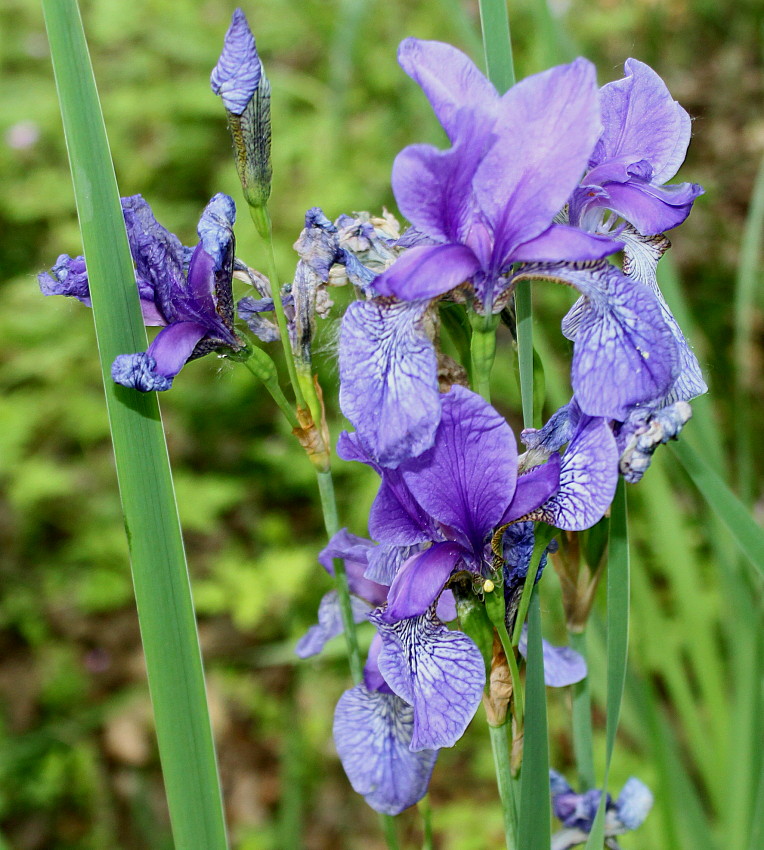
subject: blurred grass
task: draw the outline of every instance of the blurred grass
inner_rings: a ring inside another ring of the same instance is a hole
[[[79,304],[40,297],[34,276],[63,252],[81,252],[40,8],[35,0],[6,0],[0,7],[0,277],[4,299],[0,317],[0,594],[0,831],[9,846],[23,850],[162,849],[168,841],[120,516],[90,313]],[[318,599],[329,586],[314,561],[323,533],[310,470],[271,403],[245,372],[209,356],[187,367],[163,404],[189,553],[229,817],[236,850],[382,846],[373,815],[348,788],[330,743],[333,704],[347,683],[342,655],[296,666],[285,649],[313,620]],[[631,663],[609,787],[616,792],[632,773],[656,791],[656,810],[623,848],[756,850],[762,827],[761,759],[761,603],[728,540],[668,451],[662,451],[642,484],[629,489],[632,549]],[[757,2],[574,0],[551,15],[561,34],[598,63],[601,82],[616,78],[629,54],[652,63],[696,121],[684,176],[707,189],[660,267],[666,293],[706,370],[713,394],[699,403],[685,437],[729,483],[734,482],[741,423],[731,389],[735,384],[734,282],[756,170],[764,148],[764,122],[760,114],[762,9]],[[394,208],[388,179],[394,153],[410,142],[445,142],[422,96],[394,62],[397,43],[406,35],[449,40],[480,58],[476,3],[391,1],[359,9],[343,79],[334,69],[342,3],[276,1],[246,6],[274,90],[274,216],[279,267],[287,273],[305,209],[319,203],[331,217],[355,209]],[[82,6],[121,190],[145,194],[163,223],[191,243],[201,208],[216,190],[239,194],[223,115],[207,81],[233,8],[220,1],[100,0]],[[478,720],[456,749],[442,753],[432,784],[435,845],[448,850],[480,850],[499,842],[502,828],[486,731]],[[572,295],[552,288],[534,290],[535,342],[544,359],[548,410],[567,400],[569,351],[557,328]],[[536,22],[549,20],[546,4],[531,0],[510,5],[519,77],[552,62]],[[763,418],[761,266],[757,267],[749,315],[747,398],[752,429]],[[364,534],[375,474],[337,465],[341,515],[352,530]],[[604,764],[604,595],[590,637],[598,776]],[[552,762],[573,777],[568,694],[549,694]],[[501,334],[493,392],[517,432],[522,422],[507,334]],[[550,571],[541,587],[545,637],[564,636],[556,580]],[[754,437],[748,462],[755,516],[762,519],[762,442]],[[336,381],[336,322],[321,327],[325,387]],[[243,215],[237,254],[257,267],[260,249]],[[416,816],[402,816],[402,841],[415,847]],[[289,746],[296,716],[305,751],[299,764]],[[279,806],[289,785],[294,813]],[[331,407],[333,435],[341,422]]]

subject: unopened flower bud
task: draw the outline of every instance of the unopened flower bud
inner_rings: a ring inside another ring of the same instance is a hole
[[[236,165],[247,202],[253,208],[264,208],[270,195],[272,170],[271,157],[270,85],[257,52],[255,42],[243,12],[238,8],[233,15],[232,22],[226,34],[223,51],[210,79],[212,91],[221,96],[228,118],[229,127],[233,139]]]

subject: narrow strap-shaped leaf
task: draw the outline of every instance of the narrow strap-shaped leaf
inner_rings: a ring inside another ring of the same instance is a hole
[[[541,630],[541,616],[538,589],[535,589],[531,598],[528,617],[528,647],[526,683],[525,728],[521,781],[518,848],[522,850],[548,850],[551,843],[551,809],[549,785],[549,751],[547,727],[547,713]]]
[[[515,75],[511,43],[508,13],[506,0],[479,0],[479,4],[484,50],[488,77],[500,93],[507,91],[515,82]]]
[[[144,650],[175,846],[184,850],[223,850],[227,843],[195,618],[166,445],[156,396],[116,386],[109,375],[114,356],[146,349],[147,344],[114,172],[78,7],[75,0],[42,0],[69,155],[91,291],[94,316]]]
[[[745,505],[735,496],[720,477],[690,445],[680,440],[672,446],[674,452],[684,467],[689,476],[709,505],[727,528],[740,550],[760,574],[764,575],[764,530],[754,521]]]
[[[603,782],[603,795],[585,850],[601,850],[604,840],[604,821],[606,792],[625,684],[628,647],[629,615],[629,570],[628,515],[624,479],[620,478],[611,509],[607,574],[607,652],[606,761]]]

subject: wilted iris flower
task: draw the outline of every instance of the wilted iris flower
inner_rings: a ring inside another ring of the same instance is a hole
[[[186,362],[220,348],[240,349],[243,344],[234,331],[232,289],[235,205],[228,195],[216,194],[203,211],[197,230],[201,242],[194,248],[184,247],[176,237],[157,222],[147,202],[139,195],[123,198],[122,204],[131,252],[134,262],[143,318],[146,325],[163,327],[146,352],[119,355],[111,366],[114,382],[145,392],[167,390]],[[39,275],[41,289],[45,295],[57,294],[75,297],[89,305],[89,291],[84,259],[61,256],[51,272]]]
[[[602,792],[596,788],[578,795],[562,776],[554,770],[550,770],[550,784],[553,812],[565,827],[552,837],[551,850],[568,850],[587,841],[600,803]],[[612,850],[618,850],[617,836],[636,829],[643,823],[653,804],[653,795],[644,783],[635,778],[629,778],[618,797],[614,802],[608,794],[605,805],[604,833],[606,846]]]

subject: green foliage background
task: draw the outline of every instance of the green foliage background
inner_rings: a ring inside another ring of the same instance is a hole
[[[67,850],[169,847],[169,842],[90,312],[79,304],[40,296],[34,276],[62,253],[81,253],[66,155],[40,8],[34,0],[1,0],[0,5],[0,287],[0,387],[0,847]],[[247,373],[209,356],[190,365],[162,401],[186,536],[233,842],[237,850],[382,846],[373,815],[349,789],[330,744],[332,707],[348,681],[340,643],[317,662],[296,664],[291,651],[330,584],[314,559],[324,540],[313,475],[273,405]],[[623,839],[623,847],[758,850],[762,827],[760,590],[665,449],[643,482],[629,491],[634,541],[631,675],[612,775],[614,791],[633,773],[656,790],[656,809],[637,835]],[[616,77],[630,54],[652,64],[696,121],[688,161],[680,176],[707,187],[667,259],[670,302],[681,309],[686,300],[694,330],[685,327],[707,372],[713,396],[700,402],[686,434],[761,513],[761,449],[755,427],[761,419],[761,287],[746,310],[753,335],[736,354],[733,305],[746,255],[760,284],[760,268],[740,248],[764,138],[761,47],[762,11],[758,2],[570,0],[549,17],[542,2],[524,0],[509,7],[520,77],[567,58],[571,43],[599,64],[601,83]],[[407,35],[451,41],[481,61],[477,4],[445,0],[378,3],[271,0],[245,6],[273,87],[274,217],[280,268],[288,277],[305,208],[320,204],[330,217],[357,209],[394,208],[388,180],[394,154],[408,142],[444,140],[422,95],[395,64],[395,45]],[[160,221],[192,245],[200,209],[217,190],[240,198],[222,108],[207,86],[233,8],[219,0],[96,0],[81,4],[121,190],[146,196]],[[442,753],[431,789],[438,848],[476,850],[498,844],[501,828],[487,737],[479,720],[455,750]],[[557,328],[571,295],[539,289],[536,303],[550,409],[567,399],[566,352]],[[337,464],[341,519],[362,534],[375,476]],[[553,761],[572,775],[567,693],[550,695]],[[497,359],[495,396],[517,431],[521,424],[508,338]],[[326,390],[336,384],[335,320],[322,327],[320,372]],[[543,588],[549,636],[563,637],[556,578],[550,569]],[[603,703],[601,609],[592,628],[592,680],[598,705]],[[238,254],[256,268],[263,259],[246,215],[237,227]],[[404,835],[414,843],[419,829],[414,812],[402,817]],[[598,755],[604,751],[604,717],[596,714]],[[331,410],[334,436],[342,426],[336,406]]]

